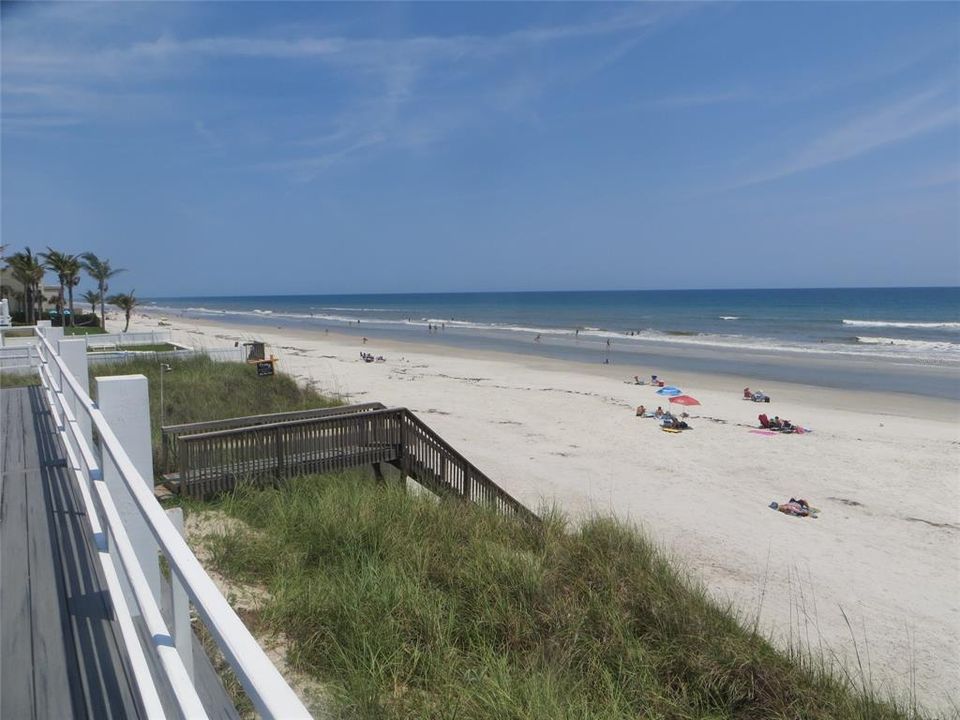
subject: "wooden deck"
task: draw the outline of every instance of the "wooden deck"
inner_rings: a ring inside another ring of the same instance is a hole
[[[64,453],[38,386],[0,391],[0,592],[0,718],[134,718],[142,716],[105,593],[99,566],[90,544],[90,534],[78,494],[63,463]]]
[[[137,718],[143,716],[118,629],[115,625],[100,568],[90,540],[91,533],[78,492],[64,464],[64,452],[39,387],[0,390],[0,592],[0,718],[32,719],[109,718]],[[193,645],[194,682],[209,717],[219,720],[236,720],[240,718],[196,636]],[[170,687],[160,682],[158,687],[167,717],[179,717]],[[163,579],[161,608],[169,625],[172,602],[169,582]],[[155,680],[163,674],[155,655],[147,654]],[[152,642],[144,624],[135,619],[143,644]]]

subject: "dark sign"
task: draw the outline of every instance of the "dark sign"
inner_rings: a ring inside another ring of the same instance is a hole
[[[257,369],[257,375],[262,377],[265,376],[270,376],[274,375],[274,371],[273,362],[269,361],[262,361],[256,363]]]

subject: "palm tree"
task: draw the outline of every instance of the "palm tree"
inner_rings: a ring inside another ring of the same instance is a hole
[[[39,261],[37,256],[33,254],[30,248],[26,247],[24,251],[13,254],[7,261],[13,272],[13,276],[24,286],[24,304],[26,324],[31,325],[38,319],[37,304],[42,312],[42,290],[41,286],[44,275],[44,267]]]
[[[97,306],[101,301],[101,296],[98,291],[90,290],[86,290],[80,298],[85,302],[91,304],[91,313],[96,315]]]
[[[101,308],[100,320],[101,328],[105,330],[105,311],[104,304],[108,287],[107,281],[112,277],[123,271],[123,269],[115,269],[111,268],[109,260],[101,260],[94,253],[88,252],[81,255],[82,262],[82,266],[92,278],[98,282],[98,290],[101,297],[100,302],[100,310]]]
[[[68,266],[71,261],[75,260],[74,256],[68,255],[52,249],[48,246],[47,252],[38,254],[43,260],[43,265],[57,274],[59,285],[59,293],[57,299],[57,311],[61,318],[61,324],[63,324],[64,290],[67,280],[68,271]]]
[[[65,277],[68,296],[68,302],[70,313],[70,326],[75,327],[74,296],[74,288],[80,283],[80,273],[82,266],[79,256],[73,255],[68,255],[65,267]]]
[[[138,305],[138,300],[135,296],[135,290],[125,294],[115,294],[107,298],[107,302],[123,310],[125,314],[126,323],[123,332],[126,333],[128,329],[131,315],[134,309]]]

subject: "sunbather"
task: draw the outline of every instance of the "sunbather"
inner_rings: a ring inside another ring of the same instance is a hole
[[[658,406],[658,407],[653,415],[657,418],[662,418],[665,414],[661,406]]]
[[[775,500],[770,503],[769,507],[785,514],[798,517],[804,517],[811,516],[816,517],[815,511],[809,505],[806,500],[790,498],[787,503],[777,503]]]
[[[744,399],[752,399],[753,395],[749,387],[745,387],[743,391],[743,395]]]
[[[642,417],[646,415],[646,409],[644,405],[641,405],[637,407],[636,412],[636,416],[638,417]]]

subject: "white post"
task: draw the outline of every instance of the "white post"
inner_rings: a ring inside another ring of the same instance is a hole
[[[190,609],[188,597],[185,589],[175,574],[171,573],[173,634],[176,648],[191,680],[194,680],[193,647],[193,637],[190,619]],[[183,509],[179,507],[166,509],[166,514],[176,529],[185,537]]]
[[[56,342],[55,349],[82,389],[89,395],[89,382],[86,340],[82,338],[62,339]],[[63,390],[65,397],[70,403],[82,434],[88,446],[93,447],[91,425],[91,420],[85,410],[81,409],[78,399],[69,387],[65,387],[59,372],[59,368],[52,364],[54,376]],[[49,333],[50,328],[44,332]]]
[[[147,378],[142,375],[96,377],[97,404],[111,428],[152,493],[153,472],[148,389]],[[101,460],[105,481],[158,606],[161,602],[161,592],[158,547],[156,541],[131,496],[119,471],[105,450],[101,451]],[[125,590],[131,609],[136,606],[135,598],[125,580]]]

